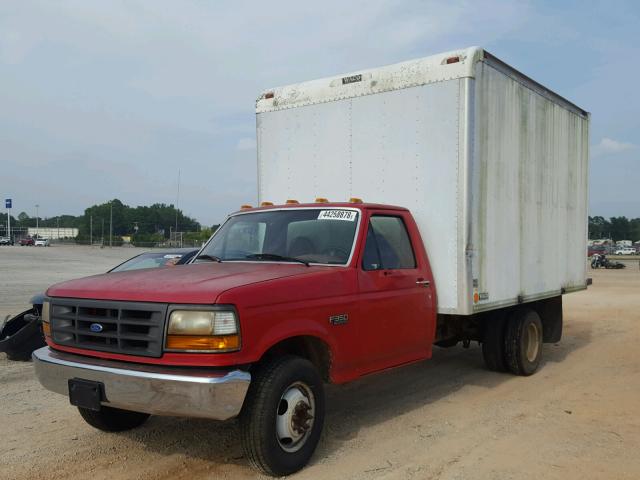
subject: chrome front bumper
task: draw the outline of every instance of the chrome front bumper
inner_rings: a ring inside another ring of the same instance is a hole
[[[238,370],[228,371],[213,371],[200,368],[168,367],[121,362],[81,356],[53,350],[48,347],[43,347],[33,352],[35,371],[40,382],[46,389],[68,396],[68,379],[81,379],[100,382],[104,385],[104,400],[100,403],[106,406],[158,415],[196,417],[223,420],[239,415],[251,378],[248,372]]]

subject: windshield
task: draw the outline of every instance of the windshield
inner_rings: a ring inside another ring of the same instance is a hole
[[[213,258],[223,261],[297,261],[333,265],[343,265],[347,263],[352,251],[359,213],[353,209],[297,209],[273,210],[236,215],[228,219],[198,256]]]

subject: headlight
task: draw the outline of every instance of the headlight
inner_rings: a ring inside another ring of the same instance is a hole
[[[168,324],[166,346],[167,350],[221,352],[238,350],[240,346],[238,323],[235,312],[228,310],[217,311],[183,310],[178,309],[171,312]]]

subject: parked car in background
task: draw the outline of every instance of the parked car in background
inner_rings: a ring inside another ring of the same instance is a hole
[[[602,245],[594,245],[588,247],[588,257],[591,257],[596,254],[600,255],[608,253],[606,247]]]
[[[34,238],[30,237],[21,238],[19,242],[20,246],[32,246],[36,243],[35,242]]]
[[[630,247],[623,247],[625,248],[620,248],[615,250],[614,254],[617,255],[634,255],[636,254],[636,250],[634,248]]]
[[[2,237],[0,237],[0,245],[13,245],[14,243],[12,239],[8,237],[4,236]]]
[[[146,252],[138,255],[109,270],[109,273],[133,270],[179,265],[185,264],[194,257],[199,250],[198,248],[176,248],[166,250]]]
[[[48,238],[39,238],[35,240],[34,245],[35,246],[43,246],[47,247],[50,246],[50,242]]]

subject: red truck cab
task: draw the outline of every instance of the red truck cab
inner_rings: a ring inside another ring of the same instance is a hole
[[[231,215],[190,264],[162,270],[145,270],[99,275],[54,285],[48,289],[42,317],[48,346],[34,353],[36,372],[43,386],[68,396],[88,423],[103,430],[124,430],[142,424],[150,414],[194,416],[224,420],[239,415],[243,431],[243,444],[250,462],[268,474],[279,475],[291,473],[306,465],[319,439],[324,413],[323,382],[343,383],[373,372],[430,357],[436,330],[436,292],[428,258],[412,214],[405,208],[356,201],[345,203],[288,204],[243,209]]]

